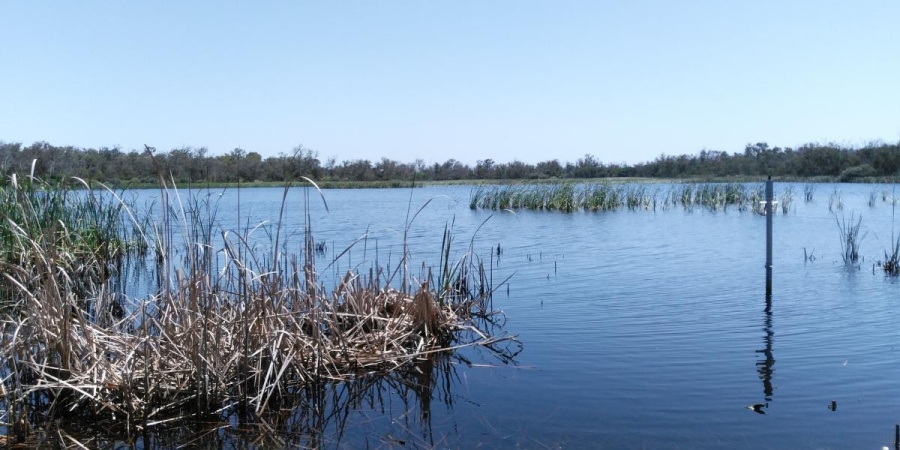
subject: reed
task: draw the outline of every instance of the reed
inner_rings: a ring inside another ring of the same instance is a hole
[[[630,185],[625,191],[625,203],[628,209],[633,211],[639,209],[646,209],[647,207],[649,197],[647,194],[645,185]]]
[[[898,239],[893,243],[893,247],[890,253],[886,252],[884,261],[880,264],[885,273],[890,276],[900,276],[900,238],[896,238]]]
[[[763,184],[758,184],[753,187],[750,190],[747,197],[747,204],[750,211],[758,211],[758,206],[761,202],[766,201],[765,192],[765,188]]]
[[[725,199],[727,205],[735,205],[739,211],[744,211],[744,205],[746,204],[747,188],[745,185],[736,183],[729,183],[726,187],[726,195]]]
[[[880,265],[887,275],[892,276],[900,276],[900,237],[895,238],[896,234],[894,229],[894,225],[896,217],[896,208],[897,204],[894,199],[894,195],[896,191],[896,186],[895,184],[891,191],[892,213],[892,219],[891,242],[893,243],[893,247],[891,253],[885,252],[885,259]],[[888,197],[885,190],[882,194],[883,198]]]
[[[793,194],[793,186],[787,186],[783,191],[781,197],[781,206],[783,214],[788,214],[791,205],[792,205],[794,197]]]
[[[549,190],[546,202],[546,209],[551,210],[557,210],[565,212],[572,212],[580,208],[579,202],[576,197],[577,194],[574,185],[570,183],[559,185]]]
[[[2,263],[6,278],[15,289],[16,306],[0,323],[0,384],[9,438],[20,442],[38,422],[49,423],[76,418],[107,425],[129,435],[178,420],[209,414],[218,415],[239,409],[261,415],[278,404],[285,395],[319,383],[352,381],[360,374],[386,374],[465,346],[492,347],[515,339],[507,335],[492,336],[486,327],[495,313],[488,307],[493,288],[479,260],[470,252],[456,264],[450,262],[452,236],[449,227],[445,234],[444,260],[438,289],[424,265],[419,280],[407,274],[405,255],[400,266],[347,271],[330,291],[320,283],[315,265],[316,246],[307,210],[302,255],[285,255],[280,221],[269,233],[272,252],[261,251],[254,243],[250,228],[238,232],[213,228],[215,203],[209,200],[193,201],[160,177],[160,211],[153,230],[140,229],[147,222],[133,217],[131,225],[158,245],[159,290],[144,298],[124,298],[113,290],[108,279],[89,278],[80,291],[72,288],[81,267],[101,267],[109,262],[97,252],[80,255],[59,244],[59,229],[10,226],[10,241],[22,261]],[[305,189],[304,208],[308,208],[310,191],[322,193],[314,185]],[[281,210],[287,209],[289,191],[286,187]],[[68,230],[73,240],[82,239],[77,230]]]
[[[39,238],[43,246],[52,246],[57,253],[74,262],[74,270],[67,274],[72,277],[71,288],[83,293],[89,279],[97,280],[109,277],[123,257],[130,255],[144,255],[149,247],[134,227],[127,221],[125,212],[128,202],[112,191],[95,191],[90,183],[78,179],[50,184],[32,175],[20,179],[13,174],[7,184],[0,186],[0,245],[0,264],[16,266],[26,265],[36,258],[34,247],[23,242],[23,238]],[[18,303],[13,285],[5,278],[0,278],[0,312]]]
[[[814,184],[809,183],[809,184],[804,185],[804,198],[806,202],[811,202],[813,199],[813,197],[816,187]]]
[[[615,210],[622,206],[623,202],[622,197],[622,193],[618,186],[614,186],[608,183],[601,183],[599,184],[593,184],[589,185],[584,188],[584,209],[591,211],[610,211]]]
[[[842,210],[844,206],[842,196],[842,192],[835,187],[830,194],[829,199],[829,210],[831,213],[835,209]]]
[[[679,196],[679,200],[682,205],[687,209],[692,209],[695,203],[694,200],[694,190],[695,186],[692,184],[682,184]]]
[[[670,186],[666,192],[657,187],[652,189],[647,183],[637,183],[623,184],[604,182],[584,184],[567,183],[555,185],[551,184],[488,186],[483,185],[475,187],[471,192],[469,205],[471,209],[481,208],[494,210],[511,209],[552,210],[570,212],[581,210],[588,211],[614,211],[624,207],[630,210],[655,210],[659,207],[666,209],[679,204],[688,211],[696,207],[703,207],[713,211],[725,210],[734,204],[741,212],[754,205],[754,200],[762,197],[761,186],[752,191],[746,185],[739,183],[683,183]]]
[[[862,240],[866,237],[867,233],[861,233],[861,229],[862,215],[855,219],[854,215],[852,212],[849,219],[843,216],[839,218],[835,215],[836,221],[838,226],[841,245],[841,253],[842,259],[845,265],[850,266],[856,265],[860,259],[859,252],[859,247]]]

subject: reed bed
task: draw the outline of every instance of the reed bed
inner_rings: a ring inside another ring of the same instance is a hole
[[[476,186],[470,196],[470,208],[498,210],[507,209],[553,210],[568,212],[581,211],[613,211],[623,208],[630,210],[645,210],[668,209],[678,205],[689,211],[697,207],[717,211],[724,211],[733,206],[740,211],[755,209],[755,205],[762,200],[762,187],[735,183],[686,183],[671,185],[654,185],[643,183],[626,184],[608,183],[591,183],[585,184],[566,183],[557,185],[539,184],[529,184],[494,186]]]
[[[0,212],[5,219],[0,225],[0,255],[3,261],[13,261],[25,256],[20,253],[24,248],[18,243],[14,228],[22,228],[27,234],[36,235],[50,232],[59,242],[59,246],[80,255],[94,254],[104,259],[112,259],[136,250],[142,251],[147,250],[124,219],[123,210],[129,204],[115,195],[107,195],[96,192],[84,181],[76,179],[67,183],[59,182],[53,185],[34,177],[18,179],[14,175],[6,185],[0,185]]]
[[[126,211],[145,242],[156,242],[160,289],[144,298],[125,298],[113,289],[108,279],[79,276],[84,267],[104,267],[110,261],[100,254],[81,255],[60,246],[56,230],[11,226],[9,240],[22,260],[2,262],[5,279],[14,287],[15,303],[0,323],[0,430],[6,429],[7,441],[22,443],[30,440],[37,425],[75,419],[101,425],[129,436],[184,419],[221,415],[240,409],[258,417],[285,398],[314,384],[351,381],[360,377],[390,373],[469,345],[495,349],[499,358],[509,357],[504,345],[515,343],[514,337],[489,333],[499,316],[489,308],[493,290],[483,264],[470,249],[454,262],[450,257],[451,232],[445,231],[442,263],[436,268],[423,267],[418,278],[411,275],[405,255],[396,267],[371,267],[367,272],[347,271],[330,291],[319,282],[315,261],[315,245],[307,208],[304,244],[300,255],[281,254],[280,218],[270,254],[261,254],[251,242],[248,232],[214,231],[210,206],[182,201],[178,190],[164,186],[160,191],[162,217],[156,217],[152,231]]]
[[[149,248],[127,219],[124,211],[131,204],[114,192],[95,192],[88,183],[78,179],[50,184],[32,175],[20,179],[14,175],[0,187],[0,246],[0,264],[15,266],[27,265],[37,257],[34,247],[23,241],[23,236],[38,238],[44,247],[51,245],[60,256],[80,263],[73,265],[71,288],[83,293],[86,287],[83,282],[88,279],[98,280],[107,278],[122,258],[128,255],[144,255]],[[3,276],[0,280],[0,312],[15,306],[15,286]]]
[[[582,205],[580,209],[592,211],[610,211],[615,210],[623,206],[626,195],[622,186],[603,183],[588,185],[583,188],[584,192]]]

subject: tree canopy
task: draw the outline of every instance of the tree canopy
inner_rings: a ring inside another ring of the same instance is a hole
[[[154,183],[158,167],[178,184],[192,183],[277,182],[296,180],[301,176],[324,181],[404,181],[571,179],[633,177],[660,178],[714,178],[766,176],[805,178],[826,177],[842,181],[900,176],[900,143],[889,144],[878,142],[855,148],[832,144],[809,143],[797,148],[770,146],[764,142],[746,145],[743,152],[729,152],[705,149],[694,155],[660,156],[654,160],[633,165],[605,163],[589,153],[574,162],[560,162],[557,158],[533,164],[515,160],[503,163],[489,159],[479,160],[473,168],[453,158],[428,165],[423,161],[401,162],[383,157],[377,160],[359,159],[337,162],[333,157],[322,163],[317,152],[300,145],[286,153],[264,158],[257,152],[238,148],[221,155],[210,155],[206,148],[176,148],[163,153],[152,149],[122,151],[119,147],[81,148],[38,142],[28,145],[0,142],[0,173],[7,177],[13,173],[28,173],[35,160],[35,172],[46,179],[62,179],[74,176],[118,185]]]

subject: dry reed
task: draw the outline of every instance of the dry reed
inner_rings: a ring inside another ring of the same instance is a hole
[[[494,314],[488,308],[493,286],[487,285],[483,267],[470,251],[454,264],[444,261],[437,290],[426,274],[419,282],[407,274],[405,254],[401,280],[392,279],[399,268],[373,268],[367,274],[349,270],[329,293],[319,282],[315,266],[315,246],[307,208],[303,255],[280,255],[278,223],[272,254],[259,254],[246,233],[221,231],[221,248],[214,250],[212,234],[203,214],[193,209],[186,211],[178,191],[161,180],[162,217],[155,233],[144,232],[145,240],[157,242],[157,262],[163,275],[158,292],[143,298],[122,299],[104,279],[79,279],[83,266],[106,264],[104,259],[87,260],[59,248],[50,233],[25,229],[12,223],[14,240],[30,258],[21,264],[4,263],[5,278],[16,288],[17,302],[0,324],[0,402],[5,407],[0,426],[6,426],[9,441],[22,442],[29,438],[36,422],[50,423],[61,418],[77,418],[107,424],[128,435],[197,415],[219,415],[239,408],[260,416],[287,395],[311,385],[388,373],[466,346],[492,347],[501,342],[515,342],[510,335],[491,336],[484,326]],[[174,243],[175,227],[180,227],[182,243]],[[449,255],[450,237],[447,231],[443,255]],[[180,244],[184,251],[171,251]]]

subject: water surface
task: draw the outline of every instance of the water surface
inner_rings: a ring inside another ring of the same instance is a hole
[[[514,364],[503,364],[488,352],[471,349],[462,353],[474,366],[455,361],[434,389],[404,394],[395,384],[376,388],[379,400],[349,407],[341,436],[330,435],[320,444],[333,448],[412,446],[512,448],[875,448],[892,444],[894,425],[900,422],[900,366],[898,362],[900,284],[873,267],[890,247],[893,220],[890,185],[818,185],[810,203],[802,199],[803,185],[794,185],[794,204],[774,218],[773,297],[765,298],[765,218],[749,211],[671,208],[654,210],[564,213],[539,211],[498,212],[469,209],[470,187],[430,187],[411,190],[324,190],[328,211],[314,189],[291,190],[282,210],[282,189],[251,189],[222,191],[217,218],[222,227],[236,229],[262,222],[277,223],[280,210],[288,250],[301,246],[305,210],[309,212],[315,240],[328,243],[328,253],[318,262],[324,278],[336,276],[348,268],[397,263],[406,238],[412,265],[436,264],[444,227],[453,226],[456,252],[465,252],[469,245],[493,267],[495,281],[513,276],[494,296],[494,306],[506,313],[505,331],[517,335],[524,347]],[[862,262],[854,269],[843,265],[837,221],[852,214],[863,218]],[[325,270],[328,260],[349,248],[338,263]],[[745,407],[763,403],[762,415]],[[787,185],[776,184],[777,196]]]

